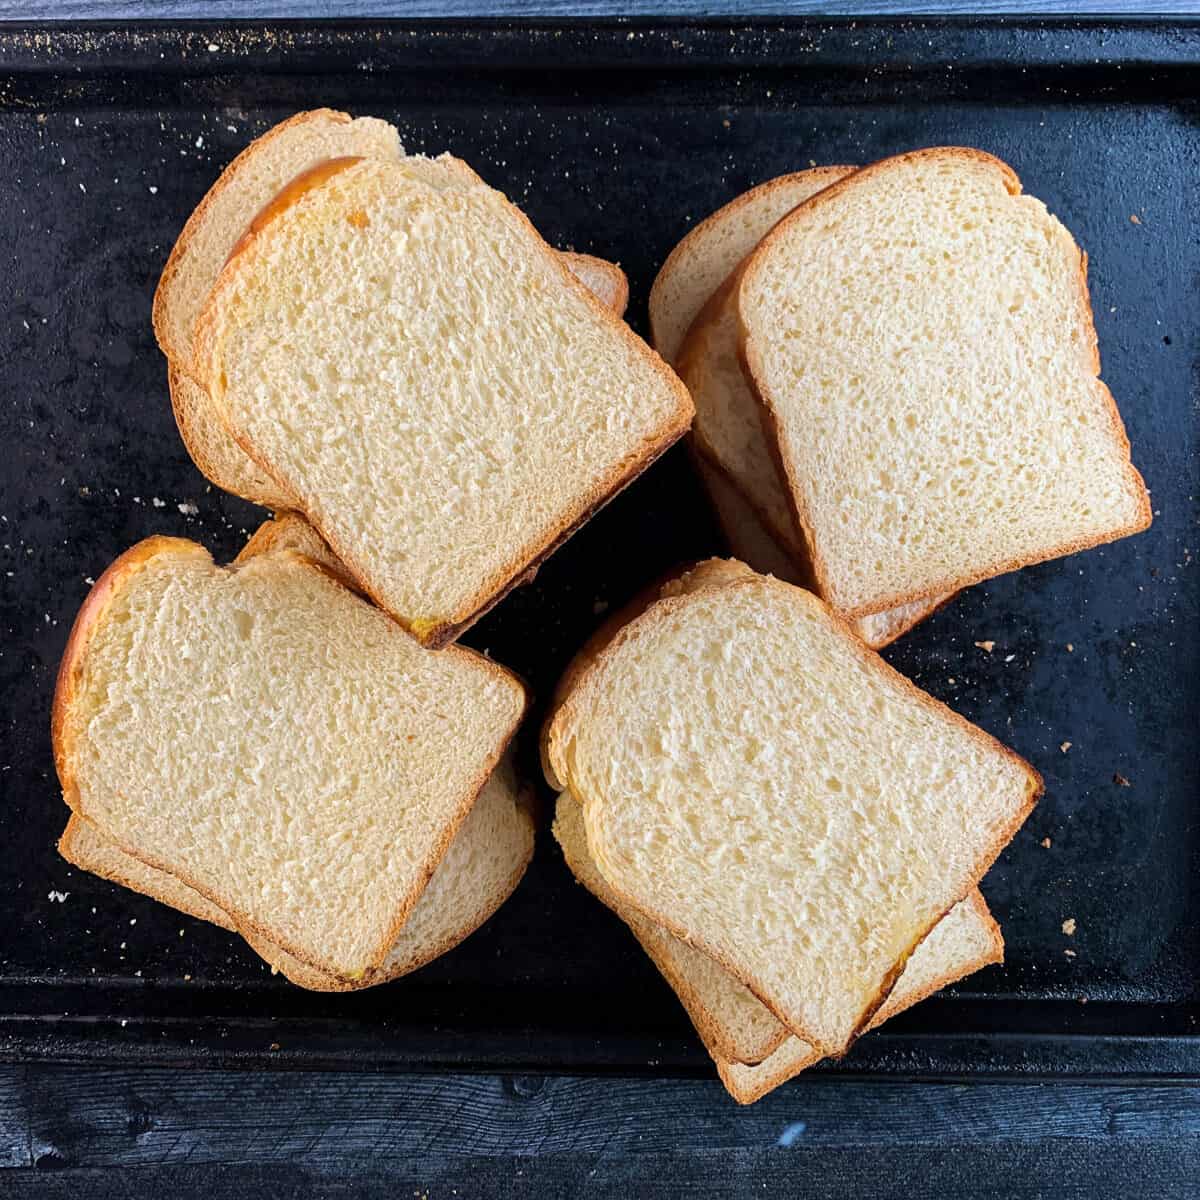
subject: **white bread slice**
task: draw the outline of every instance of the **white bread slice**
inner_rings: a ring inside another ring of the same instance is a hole
[[[768,410],[797,517],[807,535],[821,592],[838,613],[851,617],[938,595],[999,573],[1137,532],[1151,522],[1150,504],[1113,399],[1098,377],[1099,361],[1086,284],[1086,260],[1065,228],[1034,198],[1020,194],[1020,181],[1004,163],[979,151],[941,147],[888,158],[825,189],[780,222],[749,258],[737,290],[745,363]]]
[[[57,768],[68,806],[93,822],[118,848],[176,877],[228,913],[240,930],[266,938],[322,972],[353,982],[381,965],[525,709],[525,689],[509,672],[470,650],[428,655],[390,621],[305,557],[286,552],[261,555],[234,568],[218,568],[203,547],[181,539],[150,538],[123,554],[97,582],[76,620],[58,678],[52,728]]]
[[[665,359],[675,365],[686,334],[706,302],[777,221],[816,192],[850,174],[855,168],[844,165],[808,169],[771,179],[739,195],[696,225],[674,248],[658,272],[649,296],[649,314],[653,345]]]
[[[917,688],[872,653],[812,594],[770,578],[755,576],[662,599],[624,629],[581,673],[549,721],[545,752],[553,774],[583,803],[588,845],[600,871],[619,898],[709,955],[743,982],[791,1031],[825,1053],[841,1053],[874,1017],[912,952],[941,917],[966,896],[1027,815],[1041,791],[1041,777],[1016,755]]]
[[[785,581],[814,590],[816,585],[806,555],[803,560],[810,569],[805,572],[774,538],[760,519],[754,507],[727,475],[699,453],[694,453],[693,462],[709,496],[714,511],[733,555],[761,574],[770,574]],[[850,628],[872,649],[885,647],[929,616],[940,605],[926,601],[919,601],[849,621]],[[772,462],[768,469],[776,470]]]
[[[245,938],[258,953],[294,983],[313,990],[340,991],[382,984],[412,971],[448,951],[481,926],[511,894],[523,876],[533,851],[534,831],[530,807],[519,786],[508,755],[488,779],[381,966],[351,984],[309,966],[250,931]],[[191,887],[123,852],[90,823],[73,813],[58,847],[62,856],[73,864],[231,931],[236,928],[228,916]],[[295,514],[283,514],[259,527],[234,562],[242,563],[259,554],[292,550],[333,571],[340,571],[340,565],[310,525]]]
[[[686,431],[693,409],[685,388],[663,363],[566,270],[517,209],[487,186],[438,191],[409,177],[400,165],[363,160],[298,181],[254,226],[223,272],[196,330],[205,383],[229,430],[260,464],[301,498],[303,511],[366,591],[427,646],[443,646],[499,599],[592,513]]]
[[[821,1058],[819,1052],[801,1039],[792,1036],[744,986],[705,955],[621,903],[597,869],[587,846],[581,806],[569,793],[559,793],[553,831],[575,879],[624,920],[679,997],[715,1063],[724,1085],[739,1103],[751,1103]],[[889,998],[872,1019],[869,1029],[963,976],[1003,959],[1003,938],[981,895],[977,890],[948,913],[914,951]]]
[[[435,159],[404,155],[397,130],[385,122],[371,118],[352,119],[345,113],[324,109],[298,113],[256,139],[224,171],[187,222],[169,258],[155,296],[154,319],[158,343],[168,358],[168,381],[174,416],[186,449],[202,473],[221,488],[273,509],[295,507],[296,499],[258,467],[224,429],[207,394],[191,375],[191,342],[197,316],[229,254],[252,220],[291,180],[329,158],[353,156],[406,162],[415,174],[435,186],[470,186],[480,180],[464,162],[445,156]],[[621,316],[629,294],[624,273],[615,265],[589,255],[563,254],[564,263]]]

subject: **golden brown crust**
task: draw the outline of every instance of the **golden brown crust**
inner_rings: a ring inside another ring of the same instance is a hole
[[[179,882],[180,895],[170,899],[156,893],[142,882],[117,870],[101,865],[81,850],[77,840],[91,822],[72,811],[57,846],[59,854],[72,865],[138,893],[167,904],[197,919],[207,921],[231,932],[235,931],[233,924],[222,910],[207,901],[198,893],[194,893],[194,902],[190,902],[187,894],[194,891]]]
[[[922,706],[951,721],[978,743],[1010,759],[1026,777],[1026,794],[1020,807],[977,857],[968,877],[955,884],[951,903],[924,927],[898,965],[900,969],[912,950],[946,912],[966,898],[1025,821],[1045,789],[1040,773],[1012,750],[915,685],[851,634],[846,645],[869,669],[881,671]],[[827,1045],[782,1012],[757,979],[732,962],[723,951],[684,927],[674,914],[651,907],[605,877],[619,901],[712,958],[749,989],[793,1033],[830,1055],[844,1053],[891,991],[901,971],[894,969],[881,981],[877,992],[868,1004],[863,1019],[843,1045]],[[586,822],[590,798],[577,787],[566,765],[558,760],[557,743],[563,726],[576,720],[574,709],[577,697],[594,673],[649,621],[657,620],[686,605],[685,597],[661,598],[620,632],[580,671],[571,690],[550,717],[546,727],[546,760],[554,776],[564,781],[583,808]],[[817,606],[834,625],[849,633],[847,625],[813,594],[767,576],[751,574],[751,578],[726,584],[730,589],[759,586],[790,589]]]
[[[149,866],[168,873],[224,911],[243,934],[249,932],[275,944],[300,961],[327,974],[350,981],[358,977],[324,961],[263,925],[216,889],[205,886],[177,864],[166,862],[124,842],[100,821],[91,817],[71,771],[71,747],[67,742],[65,729],[67,712],[74,700],[89,640],[119,589],[159,554],[202,555],[210,565],[213,558],[202,546],[189,540],[154,536],[142,541],[120,556],[102,575],[85,600],[72,629],[60,669],[52,709],[52,739],[56,765],[66,801],[71,809],[90,819],[118,849]],[[398,901],[396,915],[381,941],[368,956],[368,970],[377,968],[389,952],[412,908],[517,729],[528,706],[528,691],[515,675],[478,652],[462,647],[451,647],[446,653],[469,656],[484,664],[488,673],[519,688],[523,705],[497,749],[465,791],[463,799],[444,827],[408,893]],[[288,556],[340,590],[345,590],[333,574],[300,554]],[[356,602],[368,603],[353,592]]]
[[[152,305],[152,324],[159,347],[168,358],[185,363],[190,359],[191,345],[173,346],[166,310],[171,301],[174,281],[197,230],[206,219],[208,210],[243,165],[291,127],[317,120],[328,120],[338,124],[350,124],[353,120],[347,113],[330,109],[316,109],[300,112],[268,130],[244,148],[225,168],[186,222],[175,243],[162,272]]]
[[[611,301],[598,297],[618,317],[623,317],[628,306],[629,294],[629,285],[627,276],[620,266],[608,260],[589,254],[570,251],[556,251],[574,275],[577,267],[585,273],[591,272],[604,278],[612,295]]]
[[[600,507],[636,478],[689,429],[694,412],[689,392],[668,366],[571,272],[558,253],[548,246],[522,211],[510,204],[511,215],[528,231],[567,289],[573,290],[616,335],[659,376],[676,398],[675,411],[663,420],[658,438],[648,440],[633,463],[615,466],[544,539],[541,547],[528,547],[485,582],[458,611],[439,620],[421,619],[394,612],[390,614],[428,649],[445,647],[508,593],[528,571],[537,567]],[[196,326],[195,351],[200,376],[224,425],[245,452],[285,490],[292,490],[266,456],[242,431],[234,427],[223,398],[224,382],[219,367],[219,315],[224,294],[235,286],[242,271],[249,269],[283,213],[329,184],[327,179],[314,189],[307,189],[288,206],[272,211],[261,225],[230,258],[217,281]],[[309,508],[301,504],[301,508],[368,595],[385,611],[391,612],[377,588],[368,582],[368,573]],[[358,169],[373,169],[377,164],[355,164],[341,174]]]
[[[829,573],[813,534],[813,527],[799,482],[782,453],[780,420],[775,401],[763,384],[764,371],[755,348],[750,342],[739,299],[747,280],[794,221],[859,185],[863,179],[891,169],[897,164],[931,157],[975,160],[999,171],[1009,195],[1021,195],[1021,181],[1008,164],[982,151],[964,147],[943,147],[918,150],[882,159],[850,175],[813,196],[778,223],[743,264],[738,289],[739,331],[739,359],[746,382],[760,402],[764,431],[781,468],[796,519],[808,542],[821,595],[833,595]],[[1141,532],[1151,524],[1152,510],[1144,481],[1131,461],[1126,460],[1127,478],[1132,493],[1138,497],[1139,514],[1130,524],[1099,534],[1069,539],[1033,557],[1001,558],[984,567],[932,586],[895,593],[875,602],[837,609],[847,620],[873,615],[907,604],[931,600],[990,578],[1040,562],[1072,554]],[[1086,256],[1081,253],[1082,318],[1089,333],[1090,361],[1099,371],[1099,359],[1093,315],[1086,285]],[[1114,437],[1128,456],[1129,442],[1114,399],[1106,385],[1098,378],[1094,381],[1102,388]]]
[[[695,245],[716,226],[733,217],[744,207],[768,193],[807,179],[827,179],[830,185],[855,169],[848,166],[819,166],[773,178],[755,186],[737,196],[694,226],[674,247],[660,268],[652,285],[648,305],[652,344],[661,352],[662,335],[661,318],[664,291],[675,272],[684,266]],[[680,341],[680,349],[698,318],[698,314]],[[678,362],[680,355],[678,350],[670,361]]]

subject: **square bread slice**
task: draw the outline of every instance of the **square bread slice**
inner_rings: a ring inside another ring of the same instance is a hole
[[[1086,284],[1086,260],[1068,232],[999,160],[975,150],[939,147],[886,159],[831,185],[782,220],[751,255],[736,291],[745,366],[767,409],[798,520],[806,533],[821,593],[842,616],[855,617],[945,593],[1000,573],[1135,533],[1150,524],[1151,506],[1112,396],[1099,378],[1099,357]]]
[[[51,726],[58,772],[68,806],[89,820],[118,848],[189,886],[227,913],[241,932],[263,937],[319,971],[350,983],[380,967],[521,719],[526,691],[512,674],[471,650],[426,654],[387,618],[307,558],[288,552],[263,554],[232,568],[218,568],[204,548],[183,539],[155,537],[127,551],[100,577],[76,619],[59,674]]]
[[[746,987],[708,957],[621,903],[598,871],[588,849],[580,804],[566,791],[558,796],[553,833],[575,878],[626,923],[683,1003],[730,1094],[741,1104],[751,1103],[821,1058],[813,1046],[791,1035]],[[913,952],[889,998],[872,1019],[869,1029],[963,976],[1003,959],[1003,938],[980,893],[976,890],[947,914]]]
[[[821,190],[856,170],[849,166],[817,167],[773,178],[742,193],[693,227],[677,244],[662,265],[651,288],[648,308],[653,345],[664,358],[674,366],[688,330],[708,300],[772,227],[791,210]]]
[[[884,1003],[909,956],[939,920],[967,895],[1028,814],[1041,791],[1041,778],[1026,762],[913,685],[869,650],[813,594],[771,578],[755,576],[664,598],[627,626],[578,676],[557,705],[544,736],[550,774],[582,801],[588,845],[606,882],[623,902],[712,957],[748,987],[790,1031],[826,1054],[843,1052]]]
[[[304,513],[371,597],[427,646],[443,646],[505,594],[574,530],[685,432],[693,414],[688,392],[664,363],[570,274],[521,213],[500,194],[483,185],[456,190],[437,190],[410,177],[401,165],[364,160],[330,165],[294,185],[255,224],[223,272],[196,330],[203,379],[229,430],[262,467],[300,497]]]
[[[534,830],[529,802],[518,782],[508,754],[490,776],[410,914],[382,965],[351,984],[309,966],[250,931],[245,940],[288,980],[312,990],[341,991],[377,985],[405,975],[451,949],[482,925],[517,887],[533,854]],[[89,822],[73,813],[58,846],[63,857],[77,866],[229,930],[236,929],[227,914],[188,885],[122,851]],[[290,550],[302,554],[336,573],[341,566],[309,524],[294,514],[284,514],[261,525],[235,560],[239,564],[260,554]]]
[[[782,548],[759,518],[754,507],[735,484],[719,469],[698,453],[693,455],[694,464],[707,492],[729,548],[735,557],[762,574],[770,574],[784,581],[812,589],[816,587],[810,571],[805,575],[794,559]],[[930,615],[939,605],[926,601],[920,601],[849,621],[854,632],[871,648],[880,649],[890,644]]]
[[[191,357],[195,321],[233,247],[256,216],[292,179],[331,158],[353,156],[406,162],[417,175],[435,186],[456,186],[480,182],[468,165],[444,155],[436,159],[405,155],[396,128],[374,117],[353,119],[344,112],[322,109],[299,113],[261,135],[226,168],[185,225],[169,257],[154,299],[155,334],[168,361],[168,380],[174,415],[185,447],[201,472],[219,487],[270,508],[293,508],[297,500],[255,464],[223,427],[205,390],[194,378]],[[628,300],[628,284],[623,272],[615,265],[587,254],[563,254],[563,262],[620,316]]]

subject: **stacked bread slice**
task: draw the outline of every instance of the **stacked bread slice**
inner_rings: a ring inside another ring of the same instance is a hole
[[[218,568],[195,543],[157,537],[132,548],[106,571],[81,610],[60,674],[53,719],[57,766],[71,815],[59,849],[70,862],[238,933],[275,969],[305,988],[340,991],[389,981],[445,952],[487,919],[519,883],[534,847],[529,799],[503,752],[526,704],[522,684],[483,656],[444,644],[686,428],[691,405],[681,384],[620,321],[629,294],[624,274],[611,262],[547,248],[522,215],[457,158],[406,156],[387,122],[319,109],[299,114],[264,134],[227,168],[185,225],[155,294],[154,319],[179,430],[195,462],[216,485],[281,512],[259,529],[230,568]],[[269,456],[228,413],[249,400]],[[336,556],[309,517],[340,533],[352,554]],[[578,408],[602,431],[576,429]],[[242,338],[252,362],[228,348]],[[279,470],[282,459],[315,471]]]
[[[713,560],[662,587],[644,610],[625,613],[586,647],[563,681],[544,730],[543,753],[548,779],[560,792],[554,832],[576,877],[627,922],[682,999],[731,1094],[748,1103],[823,1056],[843,1054],[857,1036],[940,987],[1002,957],[1001,937],[975,885],[1022,823],[1041,791],[1040,776],[1022,760],[891,670],[811,593],[731,562]]]
[[[958,588],[1006,570],[1136,532],[1150,523],[1149,503],[1111,396],[1097,377],[1099,362],[1084,278],[1086,261],[1067,232],[996,158],[953,147],[901,155],[864,169],[818,168],[775,179],[737,198],[692,230],[665,262],[650,296],[655,344],[678,368],[697,404],[692,446],[729,542],[747,561],[816,590],[871,646],[881,647],[939,606]]]
[[[302,115],[268,133],[230,167],[185,228],[156,296],[155,327],[169,362],[178,424],[196,461],[216,482],[270,506],[304,513],[361,588],[425,645],[444,646],[524,578],[574,530],[688,429],[693,409],[684,385],[618,318],[628,294],[623,274],[603,260],[551,251],[520,212],[457,158],[405,156],[391,127],[323,111]]]
[[[76,620],[60,672],[54,707],[53,735],[58,772],[72,815],[59,848],[74,863],[242,934],[274,966],[302,986],[333,990],[367,986],[405,973],[452,947],[486,919],[518,883],[532,851],[533,823],[511,768],[500,759],[525,709],[525,688],[510,673],[477,653],[456,647],[429,653],[324,565],[310,529],[298,522],[261,531],[233,567],[217,567],[203,548],[183,539],[152,537],[121,556],[99,580]]]

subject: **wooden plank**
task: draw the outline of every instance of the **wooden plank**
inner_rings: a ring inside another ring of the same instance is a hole
[[[313,1198],[369,1197],[456,1200],[505,1197],[514,1200],[620,1200],[643,1196],[692,1198],[802,1195],[808,1200],[854,1200],[880,1194],[957,1200],[1127,1200],[1130,1195],[1154,1196],[1157,1200],[1191,1200],[1200,1170],[1200,1142],[1098,1143],[1080,1139],[1026,1144],[1013,1148],[985,1144],[951,1148],[904,1147],[827,1150],[748,1149],[731,1152],[554,1155],[540,1158],[465,1157],[419,1154],[402,1161],[359,1160],[349,1172],[347,1164],[218,1166],[189,1164],[147,1167],[130,1173],[98,1169],[20,1170],[0,1178],[6,1193],[56,1200],[123,1200],[135,1196],[170,1196],[172,1200],[244,1200],[246,1196]]]
[[[182,1162],[236,1165],[269,1162],[307,1166],[408,1160],[412,1155],[614,1155],[694,1151],[728,1153],[772,1147],[805,1151],[874,1146],[1021,1145],[1060,1140],[1200,1139],[1200,1086],[1104,1086],[1060,1084],[956,1085],[798,1079],[747,1110],[736,1107],[715,1081],[536,1076],[384,1075],[56,1067],[30,1068],[23,1083],[16,1067],[4,1072],[27,1120],[33,1160],[73,1167],[145,1167]]]
[[[725,0],[703,5],[691,0],[503,0],[420,0],[414,3],[389,3],[385,0],[278,0],[268,5],[242,0],[60,0],[49,14],[45,4],[32,0],[0,0],[0,19],[44,21],[51,15],[55,20],[99,20],[199,18],[214,21],[237,18],[264,19],[279,17],[461,17],[482,16],[555,18],[621,16],[690,16],[744,18],[760,14],[835,16],[895,15],[898,9],[911,16],[948,15],[1060,15],[1065,11],[1061,0],[909,0],[901,6],[887,0],[863,0],[852,5],[845,0],[781,0],[777,2]],[[1140,14],[1147,10],[1142,0],[1077,0],[1069,6],[1072,16]],[[1156,0],[1152,11],[1157,15],[1195,15],[1193,0]]]

